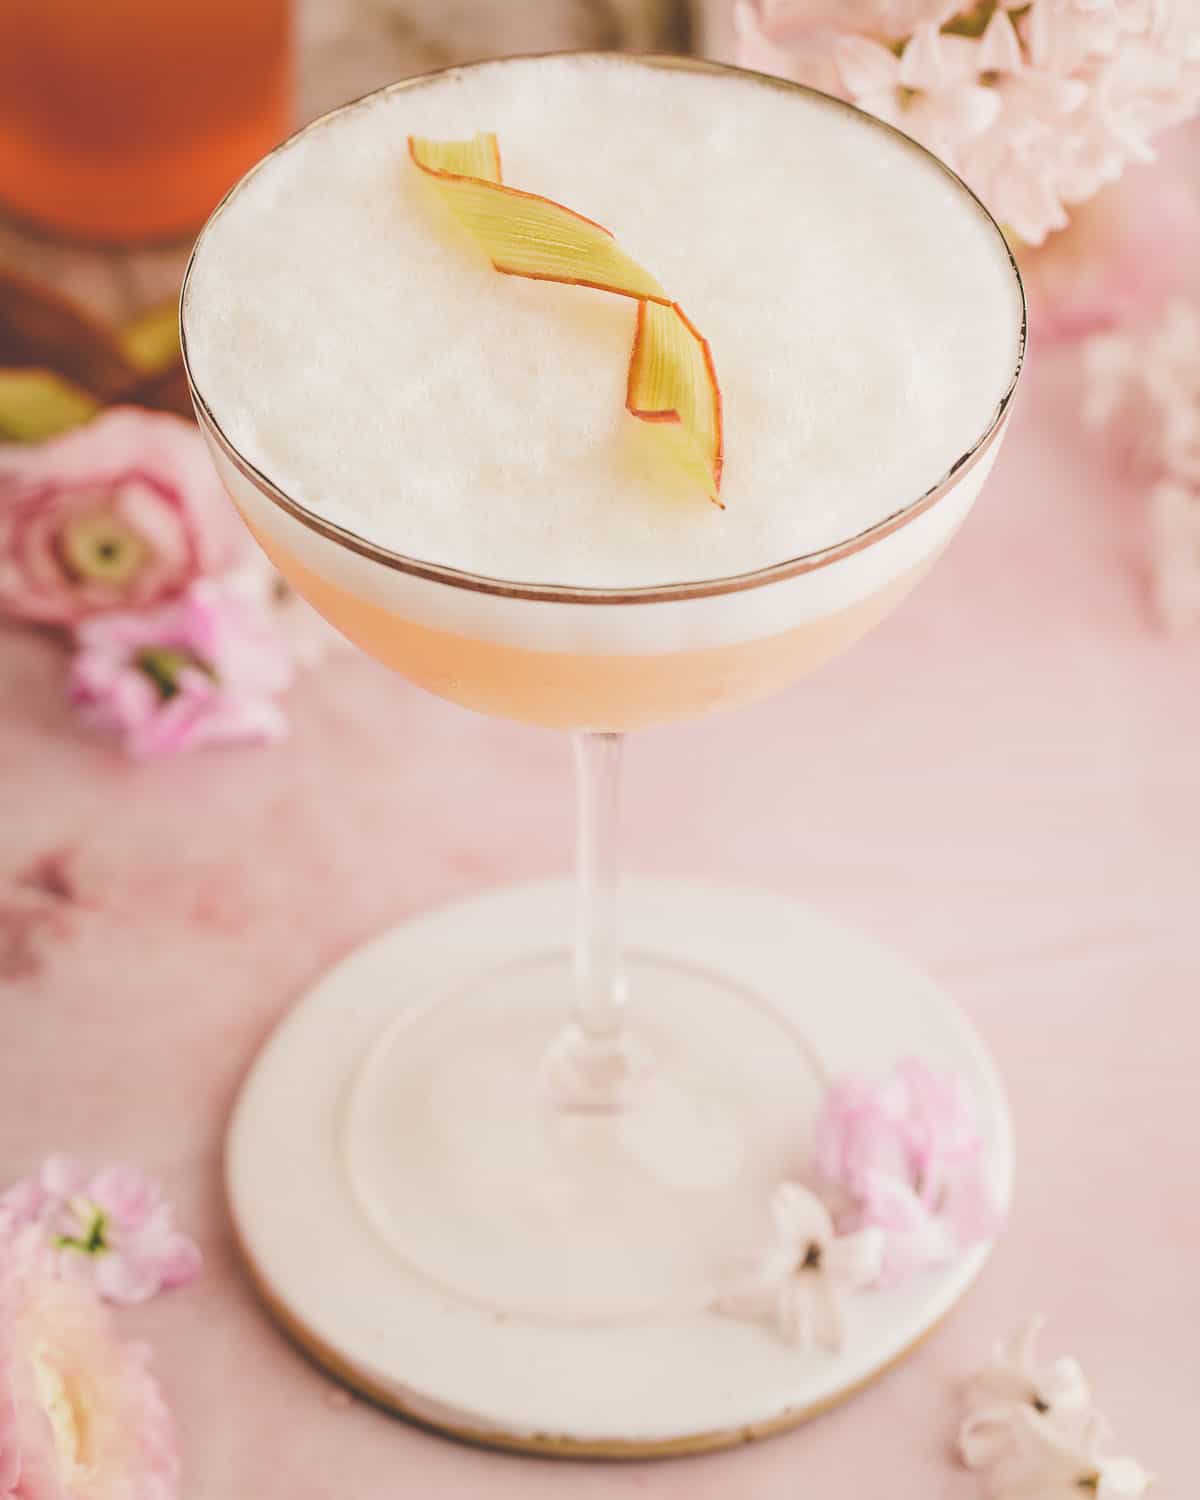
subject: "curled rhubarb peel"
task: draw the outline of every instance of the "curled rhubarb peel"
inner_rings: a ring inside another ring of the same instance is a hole
[[[497,135],[490,133],[479,133],[467,140],[441,141],[409,136],[408,141],[409,152],[414,163],[424,172],[441,177],[465,177],[498,183],[502,182],[502,169]]]
[[[548,198],[504,185],[498,141],[493,133],[481,133],[465,141],[438,141],[409,136],[409,156],[434,186],[453,215],[481,245],[497,272],[591,288],[636,299],[638,312],[627,383],[627,410],[639,420],[661,424],[664,438],[679,465],[703,487],[716,505],[723,505],[719,497],[723,458],[721,397],[710,346],[651,274],[625,253],[607,228]]]
[[[409,137],[409,151],[415,164],[432,179],[448,208],[483,247],[495,268],[502,273],[590,287],[636,298],[670,301],[657,281],[620,249],[609,230],[550,199],[506,186],[500,179],[499,151],[495,135],[478,135],[468,142],[436,142]]]
[[[640,420],[664,424],[674,430],[666,433],[681,466],[706,487],[713,502],[723,508],[719,493],[723,461],[723,430],[721,397],[710,347],[677,304],[665,306],[645,301],[640,303],[627,384],[626,409]]]

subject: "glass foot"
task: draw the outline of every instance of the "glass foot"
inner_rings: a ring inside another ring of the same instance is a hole
[[[623,1108],[596,1112],[565,1106],[561,1094],[563,1054],[575,1046],[560,1022],[572,979],[569,956],[546,954],[484,975],[431,1007],[400,1018],[371,1048],[350,1088],[344,1142],[346,1167],[356,1201],[379,1235],[406,1263],[446,1291],[497,1314],[580,1325],[701,1309],[713,1299],[719,1275],[763,1226],[771,1190],[800,1160],[822,1092],[822,1082],[801,1036],[752,992],[698,967],[632,953],[626,969],[637,1030],[612,1048],[623,1071],[634,1055]]]

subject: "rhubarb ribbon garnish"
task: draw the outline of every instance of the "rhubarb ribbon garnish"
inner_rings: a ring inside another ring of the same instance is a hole
[[[710,346],[654,277],[627,255],[607,229],[556,201],[503,184],[497,137],[483,132],[468,141],[436,141],[409,136],[408,145],[413,162],[429,178],[452,213],[482,246],[495,268],[502,273],[593,288],[638,300],[637,321],[628,374],[626,408],[637,419],[662,425],[676,460],[719,505],[723,450],[721,398]]]

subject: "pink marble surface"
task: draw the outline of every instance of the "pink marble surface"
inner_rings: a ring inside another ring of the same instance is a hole
[[[494,882],[562,870],[570,857],[570,758],[558,737],[469,716],[346,654],[292,692],[293,738],[282,749],[211,754],[138,768],[76,735],[62,702],[63,660],[52,643],[14,630],[0,636],[0,1180],[21,1173],[52,1144],[98,1159],[125,1155],[161,1175],[208,1256],[201,1282],[122,1316],[156,1343],[158,1368],[180,1419],[188,1500],[307,1500],[451,1494],[529,1500],[566,1491],[585,1500],[903,1496],[956,1500],[980,1489],[947,1460],[956,1382],[999,1333],[1037,1308],[1051,1315],[1051,1341],[1083,1358],[1124,1443],[1160,1473],[1163,1499],[1196,1493],[1186,1412],[1200,1395],[1200,1183],[1196,1169],[1200,962],[1195,936],[1200,854],[1200,638],[1162,639],[1148,626],[1141,589],[1138,503],[1076,432],[1076,384],[1069,353],[1035,358],[1006,449],[981,507],[932,578],[883,629],[844,659],[770,703],[693,726],[647,734],[631,746],[627,815],[631,867],[763,883],[809,897],[905,949],[954,989],[989,1042],[1010,1085],[1018,1133],[1018,1188],[1011,1227],[976,1289],[922,1350],[860,1398],[794,1434],[733,1454],[653,1466],[566,1466],[471,1452],[334,1397],[329,1382],[287,1346],[256,1306],[232,1253],[218,1172],[221,1129],[243,1069],[271,1025],[324,966],[388,921]]]

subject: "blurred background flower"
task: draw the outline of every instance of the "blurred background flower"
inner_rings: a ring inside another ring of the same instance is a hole
[[[92,1284],[101,1296],[118,1303],[141,1303],[161,1290],[185,1284],[198,1274],[202,1258],[195,1244],[174,1226],[171,1206],[163,1200],[158,1185],[133,1166],[117,1163],[91,1173],[71,1157],[52,1155],[32,1174],[0,1194],[0,1241],[31,1225],[40,1229],[45,1247],[55,1255],[57,1272],[67,1279]]]
[[[1068,222],[1068,206],[1085,201],[1119,177],[1128,163],[1152,160],[1154,136],[1194,114],[1200,99],[1200,19],[1191,5],[1144,0],[985,0],[976,3],[831,4],[828,0],[738,0],[735,13],[738,61],[832,91],[911,134],[966,178],[1001,223],[1026,245],[1038,245]]]
[[[894,1284],[933,1265],[947,1262],[969,1246],[996,1236],[1003,1227],[1003,1216],[995,1203],[975,1101],[965,1078],[937,1072],[915,1058],[907,1058],[878,1080],[844,1077],[833,1082],[814,1128],[814,1182],[833,1204],[839,1230],[850,1232],[872,1227],[881,1231],[883,1283]]]
[[[120,406],[43,444],[0,447],[0,611],[22,620],[68,626],[100,612],[150,607],[181,592],[195,577],[228,569],[249,550],[249,539],[230,504],[193,424],[173,415]]]
[[[35,1230],[27,1230],[0,1246],[0,1495],[7,1500],[172,1500],[177,1491],[179,1468],[171,1416],[149,1368],[148,1347],[119,1339],[112,1315],[89,1286],[60,1279]]]
[[[292,665],[286,646],[271,622],[256,606],[209,579],[195,582],[182,597],[155,610],[110,615],[87,622],[78,633],[79,648],[71,669],[69,695],[83,722],[96,731],[113,735],[136,759],[220,744],[270,742],[286,735],[287,721],[275,698],[291,681]]]

